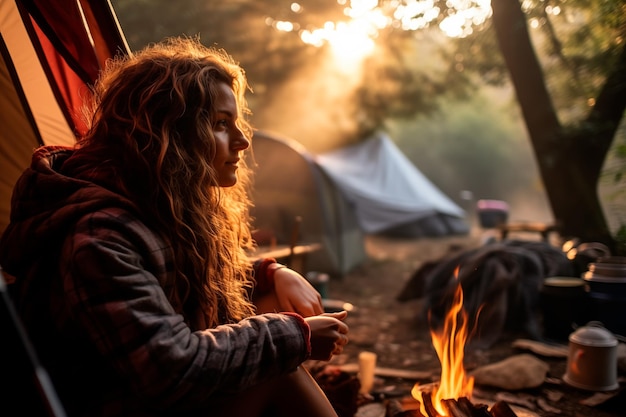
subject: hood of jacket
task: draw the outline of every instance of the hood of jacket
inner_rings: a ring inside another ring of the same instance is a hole
[[[58,255],[68,231],[75,222],[85,215],[107,207],[121,207],[135,212],[133,203],[118,193],[102,185],[64,175],[60,172],[63,164],[74,152],[70,147],[46,146],[38,149],[34,152],[30,167],[25,170],[15,185],[12,196],[10,222],[0,239],[0,267],[9,274],[17,278],[25,274],[38,262],[52,260]],[[106,173],[102,172],[102,178],[106,179]],[[104,179],[101,184],[107,184]]]

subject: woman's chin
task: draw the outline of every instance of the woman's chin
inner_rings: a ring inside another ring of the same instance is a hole
[[[234,186],[237,182],[237,177],[235,176],[231,178],[226,178],[220,179],[219,184],[219,186],[225,188]]]

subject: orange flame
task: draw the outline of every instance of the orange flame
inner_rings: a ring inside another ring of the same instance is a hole
[[[432,342],[441,363],[441,379],[438,387],[433,387],[431,394],[432,404],[440,415],[447,416],[447,412],[441,400],[448,399],[458,399],[462,397],[471,398],[474,384],[474,378],[467,375],[463,366],[465,344],[469,334],[468,316],[463,307],[463,292],[460,284],[458,284],[450,310],[446,315],[443,328],[439,333],[431,329]],[[412,396],[420,401],[422,414],[427,415],[421,393],[416,383],[412,391]]]

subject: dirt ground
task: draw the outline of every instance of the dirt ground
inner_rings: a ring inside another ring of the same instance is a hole
[[[377,377],[373,393],[383,393],[384,398],[409,396],[410,389],[417,382],[424,384],[436,381],[440,373],[440,364],[431,342],[428,325],[420,316],[420,300],[401,302],[396,301],[397,295],[414,272],[426,261],[438,259],[453,250],[476,247],[481,244],[481,236],[467,236],[410,240],[402,240],[371,236],[366,239],[366,249],[370,259],[342,278],[332,278],[328,287],[328,299],[350,302],[354,307],[347,319],[347,323],[350,327],[350,343],[345,347],[344,354],[332,360],[334,365],[358,364],[358,355],[362,350],[377,353],[377,367],[389,368],[404,371],[414,371],[432,376],[416,380],[410,377]],[[546,381],[540,388],[519,392],[502,394],[501,390],[477,386],[473,392],[483,398],[493,400],[502,395],[512,394],[518,398],[549,398],[549,411],[536,406],[517,415],[540,416],[607,417],[626,416],[626,404],[623,375],[620,375],[621,391],[607,394],[582,391],[567,386],[560,381],[566,369],[566,359],[541,357],[551,366]],[[511,345],[514,340],[526,336],[505,334],[495,345],[486,350],[466,353],[465,366],[467,370],[498,361],[523,352]],[[592,406],[584,405],[579,401],[600,398],[601,404]],[[602,396],[611,398],[602,402]]]

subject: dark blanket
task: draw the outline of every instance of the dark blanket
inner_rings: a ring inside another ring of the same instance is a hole
[[[574,276],[575,270],[574,265],[561,250],[544,242],[510,240],[488,244],[479,248],[465,251],[426,263],[419,269],[407,283],[397,298],[400,302],[423,297],[425,301],[422,313],[430,322],[431,328],[440,329],[452,303],[455,291],[460,282],[463,292],[463,306],[469,317],[470,323],[474,323],[474,330],[471,340],[466,344],[471,348],[487,348],[497,341],[505,330],[526,332],[529,338],[541,340],[540,312],[540,294],[544,279],[550,276]]]

